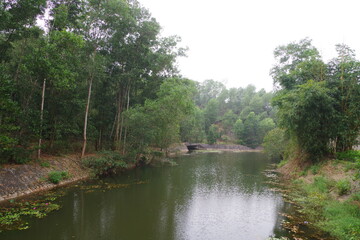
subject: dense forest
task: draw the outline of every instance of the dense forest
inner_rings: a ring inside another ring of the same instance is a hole
[[[356,143],[360,126],[360,89],[359,85],[360,63],[355,57],[354,51],[345,45],[336,45],[338,56],[325,64],[318,51],[308,39],[276,48],[274,52],[276,63],[271,70],[275,88],[274,94],[261,90],[257,91],[254,86],[227,89],[220,81],[208,80],[201,83],[182,78],[177,68],[177,58],[186,55],[186,48],[179,46],[181,40],[178,36],[162,37],[160,25],[137,0],[111,0],[107,1],[93,0],[31,0],[4,0],[0,9],[0,158],[2,162],[22,163],[41,154],[78,153],[84,156],[88,151],[113,150],[132,157],[151,148],[163,150],[178,142],[236,143],[256,148],[264,143],[265,150],[272,157],[284,156],[290,152],[295,152],[315,161],[337,152],[351,149]]]
[[[182,78],[177,69],[176,62],[177,57],[185,56],[186,48],[179,47],[180,38],[176,36],[164,37],[160,36],[161,26],[139,2],[118,0],[108,1],[53,0],[13,1],[2,2],[0,24],[0,93],[0,157],[2,162],[22,163],[36,155],[40,158],[42,153],[53,154],[72,152],[80,152],[83,157],[87,151],[114,150],[133,156],[151,147],[166,149],[173,143],[181,141],[194,142],[237,142],[253,147],[259,146],[266,132],[275,127],[273,119],[274,113],[270,105],[272,95],[262,90],[258,92],[252,85],[245,88],[227,90],[223,84],[212,80],[199,83]]]
[[[0,93],[0,158],[6,162],[23,162],[36,152],[40,158],[41,152],[53,154],[66,151],[81,152],[83,156],[87,150],[111,149],[125,151],[127,146],[132,144],[133,137],[138,133],[136,124],[143,125],[139,121],[140,114],[158,110],[179,96],[178,100],[185,105],[176,105],[163,110],[164,115],[158,114],[151,124],[159,124],[162,120],[161,127],[169,129],[171,125],[176,125],[191,104],[187,102],[191,97],[191,83],[180,78],[176,65],[176,57],[185,55],[185,49],[177,46],[181,39],[176,36],[160,37],[161,26],[137,1],[63,0],[54,1],[38,0],[29,1],[25,0],[11,1],[2,1],[0,25]],[[134,110],[126,117],[125,111],[134,106]],[[165,117],[172,116],[171,121]],[[178,94],[186,89],[183,95]]]
[[[264,90],[256,91],[255,87],[250,85],[245,88],[233,88],[227,89],[223,83],[211,80],[207,80],[197,85],[197,91],[194,99],[196,106],[193,114],[184,120],[181,126],[181,140],[187,142],[208,142],[209,144],[220,143],[236,143],[245,145],[254,148],[260,146],[266,133],[275,127],[274,116],[275,118],[275,111],[270,104],[273,94],[268,93]]]

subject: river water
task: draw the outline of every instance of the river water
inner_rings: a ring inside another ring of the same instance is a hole
[[[46,240],[71,240],[75,239],[82,240],[264,240],[271,236],[286,236],[286,232],[281,227],[281,222],[284,218],[278,213],[285,211],[288,206],[283,200],[280,194],[270,190],[270,186],[265,182],[269,180],[264,171],[269,168],[270,163],[262,153],[228,153],[206,153],[185,155],[175,159],[177,166],[168,166],[138,169],[124,173],[119,176],[103,180],[102,187],[98,188],[98,183],[86,183],[68,189],[66,194],[58,200],[62,206],[61,210],[51,213],[43,219],[31,219],[30,228],[22,231],[11,231],[0,234],[1,240]]]

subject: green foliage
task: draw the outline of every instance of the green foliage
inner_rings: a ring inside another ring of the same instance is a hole
[[[278,114],[280,126],[285,129],[298,144],[299,148],[309,156],[306,158],[314,161],[321,159],[325,156],[340,151],[350,150],[355,144],[360,130],[360,108],[358,103],[360,100],[360,86],[357,79],[360,72],[360,63],[356,60],[354,51],[345,45],[337,45],[336,49],[338,53],[338,57],[330,61],[327,65],[323,63],[317,50],[311,44],[311,40],[305,39],[297,43],[291,43],[285,46],[281,46],[276,49],[274,53],[277,63],[271,71],[275,84],[278,84],[280,88],[273,102],[279,109]]]
[[[344,195],[350,192],[351,188],[351,184],[350,184],[349,180],[345,179],[341,179],[343,180],[339,180],[336,184],[337,193],[340,195]]]
[[[285,150],[287,143],[284,130],[277,128],[271,130],[265,135],[262,146],[264,147],[264,151],[265,153],[270,159],[283,158]]]
[[[321,176],[316,176],[314,179],[313,183],[308,185],[305,185],[304,188],[308,193],[316,194],[317,193],[328,193],[330,190],[334,185],[333,181],[330,180],[325,177]]]
[[[358,206],[350,202],[346,202],[342,203],[337,201],[331,201],[325,206],[324,211],[324,216],[326,220],[324,222],[320,222],[319,226],[341,240],[354,240],[360,238],[360,210]]]
[[[173,143],[179,142],[180,138],[180,123],[189,115],[193,113],[194,109],[194,105],[192,99],[194,92],[194,87],[193,82],[183,79],[167,79],[161,86],[159,92],[157,93],[158,98],[154,100],[147,100],[143,106],[137,106],[128,110],[126,113],[126,125],[129,129],[129,136],[132,147],[140,151],[144,151],[145,148],[149,146],[154,146],[162,149],[166,149]]]
[[[215,124],[219,117],[220,113],[220,102],[216,99],[210,99],[204,110],[205,128],[206,133],[208,133],[209,129],[212,124]]]
[[[50,167],[50,163],[48,162],[42,161],[41,163],[40,161],[40,166],[43,167],[49,168]]]
[[[244,129],[244,125],[242,120],[240,119],[238,119],[235,123],[233,128],[236,137],[241,140]]]
[[[100,156],[91,157],[87,157],[83,159],[82,163],[87,167],[91,168],[96,176],[104,176],[114,174],[119,170],[127,167],[127,163],[125,162],[125,158],[120,153],[112,151],[104,151],[100,153]]]
[[[222,119],[222,123],[226,132],[230,132],[232,129],[234,125],[237,120],[238,116],[235,114],[234,114],[232,110],[228,110],[223,116]]]
[[[280,168],[287,164],[288,162],[289,161],[284,159],[280,161],[277,165],[278,168]]]
[[[277,61],[276,65],[271,69],[271,74],[274,80],[274,84],[279,84],[282,88],[287,89],[292,89],[298,85],[305,84],[309,79],[317,80],[322,78],[321,71],[307,71],[311,65],[317,64],[321,65],[321,62],[319,52],[311,43],[311,39],[301,39],[298,43],[294,42],[284,46],[280,46],[275,49],[274,54]]]
[[[10,200],[9,204],[6,205],[0,209],[0,233],[4,230],[23,230],[29,228],[28,222],[25,221],[30,217],[42,218],[46,216],[47,214],[60,208],[60,205],[53,202],[60,196],[60,194],[54,195],[53,193],[49,193],[35,201],[17,200]]]
[[[52,183],[57,184],[61,181],[69,178],[70,177],[68,172],[64,171],[53,171],[48,174],[48,180]]]
[[[250,112],[248,116],[246,118],[243,123],[243,129],[240,133],[240,140],[247,146],[254,148],[260,145],[262,141],[260,134],[259,124],[259,120],[257,116],[256,116],[254,112]]]
[[[334,135],[334,129],[336,129],[336,121],[334,105],[334,100],[332,99],[330,91],[325,86],[325,82],[318,82],[310,81],[305,84],[301,85],[290,91],[281,92],[274,100],[274,104],[280,108],[278,114],[280,121],[280,125],[287,130],[292,137],[296,139],[297,142],[306,153],[308,153],[311,160],[315,161],[321,158],[325,155],[329,153],[330,146],[329,148],[330,141]]]
[[[126,152],[133,152],[131,143],[127,142],[130,129],[124,125],[124,111],[137,104],[142,106],[146,100],[161,98],[163,102],[157,106],[160,121],[173,114],[177,116],[179,112],[168,111],[168,116],[163,115],[160,106],[168,102],[176,102],[174,90],[170,84],[161,85],[167,79],[179,75],[175,64],[177,56],[184,56],[185,49],[178,47],[181,38],[175,36],[164,38],[160,37],[160,24],[136,1],[75,1],[16,0],[3,2],[0,8],[0,158],[2,163],[18,163],[27,161],[29,153],[34,150],[40,137],[43,139],[42,152],[53,154],[69,151],[80,151],[77,144],[83,137],[84,115],[88,93],[90,97],[90,104],[87,121],[87,139],[89,147],[97,149],[127,147]],[[177,140],[179,121],[160,129],[162,133],[156,135],[156,141],[163,144]],[[36,19],[46,17],[46,32],[36,27]],[[40,109],[42,97],[42,87],[45,82],[44,110],[40,121]],[[173,98],[165,97],[164,92],[172,92]],[[44,16],[46,7],[50,16]],[[191,111],[184,111],[185,116]]]
[[[207,139],[208,144],[215,144],[217,140],[220,136],[219,130],[217,126],[213,124],[214,125],[211,125],[208,132]]]
[[[318,174],[321,166],[320,164],[316,164],[312,165],[309,169],[313,175],[314,175]]]
[[[358,150],[350,150],[342,152],[337,152],[336,154],[336,158],[340,160],[351,161],[351,162],[355,162],[360,160],[360,151]]]
[[[204,141],[205,139],[205,133],[204,116],[203,111],[197,107],[194,107],[194,112],[186,117],[181,123],[180,127],[181,141],[184,142],[188,142],[199,143]]]
[[[353,195],[349,200],[342,202],[332,199],[330,193],[335,187],[338,192],[340,188],[344,193],[349,191],[350,189],[348,180],[344,179],[336,183],[322,176],[318,176],[314,178],[313,183],[308,184],[303,181],[297,181],[298,186],[301,188],[300,192],[293,194],[292,199],[301,206],[300,212],[305,214],[306,218],[322,230],[329,233],[334,237],[341,240],[355,239],[359,239],[360,235],[360,210],[357,204],[360,198],[358,193]]]

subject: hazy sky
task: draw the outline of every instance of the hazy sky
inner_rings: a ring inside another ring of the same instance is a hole
[[[267,91],[272,90],[272,80],[269,74],[270,69],[275,62],[273,56],[273,51],[277,46],[282,45],[308,37],[313,40],[313,44],[321,53],[325,61],[335,57],[335,44],[343,42],[360,53],[360,0],[354,0],[205,0],[139,0],[145,8],[149,9],[152,14],[163,28],[162,36],[175,35],[182,37],[182,46],[189,46],[188,57],[179,59],[179,67],[183,76],[198,81],[203,81],[207,79],[212,79],[223,82],[229,87],[244,87],[252,83],[259,89],[264,87]]]

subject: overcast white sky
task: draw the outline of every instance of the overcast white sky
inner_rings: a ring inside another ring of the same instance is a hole
[[[139,0],[145,8],[149,9],[152,14],[163,28],[162,36],[175,35],[182,37],[182,46],[189,46],[188,57],[179,59],[179,67],[183,76],[198,81],[203,81],[207,79],[211,79],[223,82],[229,87],[244,87],[251,83],[259,89],[264,88],[268,91],[272,90],[272,80],[269,74],[270,69],[275,62],[273,56],[273,51],[277,46],[282,45],[308,37],[313,40],[313,44],[321,53],[325,62],[336,56],[335,43],[345,43],[360,53],[360,0],[354,0]]]

